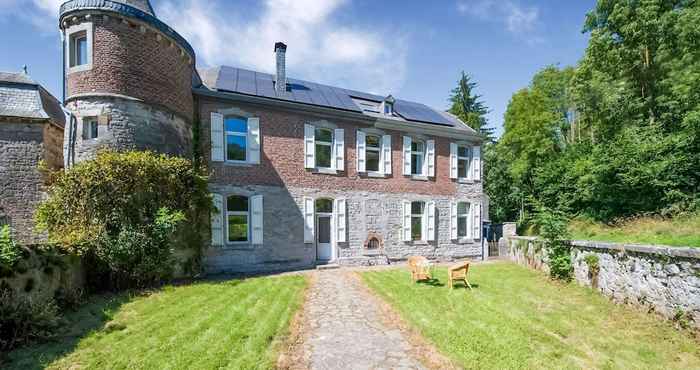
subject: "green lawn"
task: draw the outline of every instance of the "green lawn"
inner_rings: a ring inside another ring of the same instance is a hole
[[[631,219],[613,226],[578,220],[571,222],[569,229],[574,239],[643,244],[658,244],[674,246],[700,247],[700,215],[696,215],[670,219],[656,218],[652,217]]]
[[[474,291],[460,287],[450,291],[446,286],[446,269],[437,269],[437,282],[412,284],[408,271],[400,269],[362,273],[363,280],[398,311],[404,319],[445,354],[466,368],[502,369],[553,368],[647,369],[654,368],[700,369],[700,345],[688,333],[678,332],[670,324],[654,316],[610,303],[606,298],[590,289],[571,284],[567,285],[552,282],[540,273],[509,263],[474,265],[469,275]]]
[[[216,369],[220,368],[241,369],[261,369],[274,368],[280,341],[287,332],[289,322],[296,310],[301,306],[306,280],[302,275],[281,277],[208,282],[176,287],[170,286],[149,295],[131,297],[124,295],[97,298],[67,318],[69,322],[66,332],[53,342],[17,350],[9,355],[10,363],[2,365],[12,369],[35,369],[47,367],[51,369],[92,369],[115,368],[146,369]]]

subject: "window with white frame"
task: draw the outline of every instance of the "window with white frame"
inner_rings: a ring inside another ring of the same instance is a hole
[[[421,201],[415,201],[411,203],[411,240],[417,241],[419,240],[423,240],[423,223],[425,208],[425,203]]]
[[[315,149],[315,159],[316,161],[315,166],[318,168],[332,168],[333,148],[333,130],[328,128],[320,127],[316,127],[314,135]]]
[[[82,66],[88,64],[88,41],[87,32],[82,31],[74,33],[70,37],[70,67]]]
[[[382,145],[382,137],[377,135],[371,135],[367,134],[365,139],[366,143],[365,149],[366,161],[366,171],[373,172],[380,172],[381,153]]]
[[[247,119],[235,117],[225,117],[226,155],[226,160],[236,162],[247,162],[247,148],[248,126]]]
[[[471,151],[469,147],[460,145],[457,149],[457,156],[458,178],[463,179],[468,178],[469,174],[470,167],[472,159],[471,156]]]
[[[98,117],[84,117],[83,120],[83,139],[86,140],[96,139],[98,136]]]
[[[236,195],[228,196],[226,202],[227,212],[227,239],[229,243],[241,243],[248,242],[249,238],[249,226],[250,222],[249,209],[249,201],[248,197]]]
[[[425,144],[423,141],[413,140],[411,143],[411,175],[423,175],[423,165],[425,158]]]
[[[469,233],[470,206],[469,202],[459,202],[457,205],[457,236],[460,238],[464,238],[468,237]]]

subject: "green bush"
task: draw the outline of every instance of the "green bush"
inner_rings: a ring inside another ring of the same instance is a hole
[[[11,234],[11,228],[7,225],[3,225],[0,229],[0,276],[4,276],[12,273],[18,263],[21,259],[22,254],[19,246],[14,241]]]
[[[0,288],[0,352],[5,352],[20,345],[37,340],[43,340],[51,337],[60,324],[61,320],[58,314],[58,309],[52,300],[34,300],[34,299],[15,294],[12,290]]]
[[[567,228],[568,221],[563,213],[541,206],[538,206],[535,221],[539,228],[540,234],[547,246],[546,250],[550,269],[550,276],[555,279],[566,281],[571,281],[573,269],[571,258],[571,249],[569,243],[569,236]]]
[[[170,275],[174,262],[174,251],[178,247],[195,249],[197,258],[201,258],[201,250],[205,244],[206,222],[211,206],[206,179],[189,160],[146,152],[120,152],[102,151],[92,160],[81,162],[67,171],[55,175],[55,179],[49,188],[49,199],[38,207],[36,218],[40,228],[48,231],[49,240],[65,251],[81,255],[87,263],[90,281],[108,283],[94,288],[120,288],[151,284]]]

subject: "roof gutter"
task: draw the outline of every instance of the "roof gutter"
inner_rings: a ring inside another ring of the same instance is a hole
[[[440,126],[429,124],[407,121],[399,121],[377,118],[376,125],[377,128],[401,131],[420,134],[426,134],[434,136],[463,140],[475,143],[479,143],[483,142],[483,138],[477,134],[477,135],[447,126]]]

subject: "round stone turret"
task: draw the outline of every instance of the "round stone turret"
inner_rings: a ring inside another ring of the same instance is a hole
[[[66,129],[66,156],[70,162],[91,158],[99,148],[148,150],[187,157],[191,153],[193,108],[192,82],[195,62],[195,52],[187,41],[158,18],[148,0],[72,0],[61,5],[59,21],[64,41],[66,106],[75,116]]]

